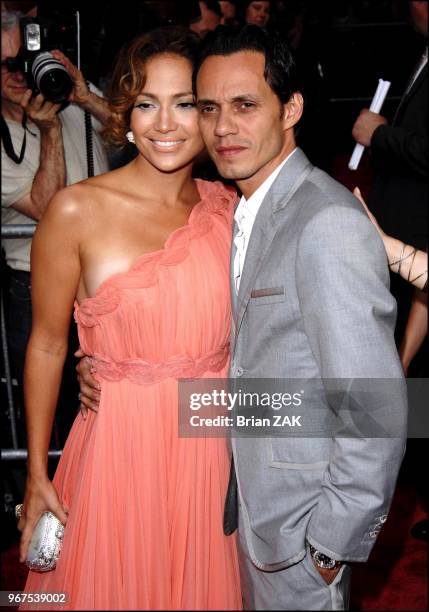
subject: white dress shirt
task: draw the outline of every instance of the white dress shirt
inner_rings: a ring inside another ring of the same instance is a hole
[[[236,250],[233,265],[233,269],[236,293],[238,293],[246,254],[254,222],[260,207],[266,195],[283,167],[297,149],[294,149],[277,167],[247,200],[242,196],[240,201],[235,211],[234,220],[237,225],[238,229],[234,239]]]

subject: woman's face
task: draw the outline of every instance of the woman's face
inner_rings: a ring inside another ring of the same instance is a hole
[[[253,24],[264,28],[267,24],[270,16],[270,1],[256,0],[249,4],[246,10],[246,14],[245,19],[247,24]]]
[[[149,59],[145,65],[146,81],[143,90],[137,97],[131,114],[130,125],[134,135],[136,145],[141,155],[153,166],[162,172],[173,172],[191,164],[204,147],[198,127],[198,118],[192,90],[192,66],[188,60],[176,55],[164,54]]]

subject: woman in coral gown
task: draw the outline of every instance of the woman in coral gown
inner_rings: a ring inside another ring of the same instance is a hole
[[[129,165],[65,189],[53,198],[33,240],[32,269],[34,317],[25,370],[27,422],[29,441],[28,476],[22,518],[21,561],[25,556],[32,530],[43,511],[50,510],[66,525],[62,550],[56,569],[48,573],[29,572],[25,592],[67,592],[68,602],[61,609],[237,610],[241,608],[238,565],[234,537],[223,536],[222,518],[230,461],[225,439],[178,437],[178,377],[227,377],[230,323],[229,254],[235,192],[220,184],[192,180],[192,163],[202,149],[191,83],[194,38],[178,29],[163,29],[141,36],[122,53],[115,70],[112,91],[112,118],[108,131],[111,142],[124,142],[125,135],[136,143],[139,154]],[[47,452],[67,341],[67,333],[73,302],[81,346],[94,362],[101,388],[99,411],[77,414],[52,483],[47,475]]]

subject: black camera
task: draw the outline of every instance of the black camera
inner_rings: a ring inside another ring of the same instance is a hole
[[[7,58],[5,63],[10,72],[22,71],[28,84],[36,96],[39,92],[48,100],[54,103],[64,103],[68,98],[73,88],[73,82],[65,67],[48,51],[59,47],[58,34],[50,23],[38,18],[25,17],[20,20],[20,24],[23,44],[16,58]],[[63,33],[66,33],[66,26],[62,26]]]

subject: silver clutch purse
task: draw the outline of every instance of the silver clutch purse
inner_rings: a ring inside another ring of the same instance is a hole
[[[55,568],[61,550],[64,533],[64,526],[52,512],[48,511],[41,516],[34,529],[29,545],[25,564],[31,570],[41,572],[51,571]],[[17,517],[21,516],[22,504],[15,507],[15,512]]]

